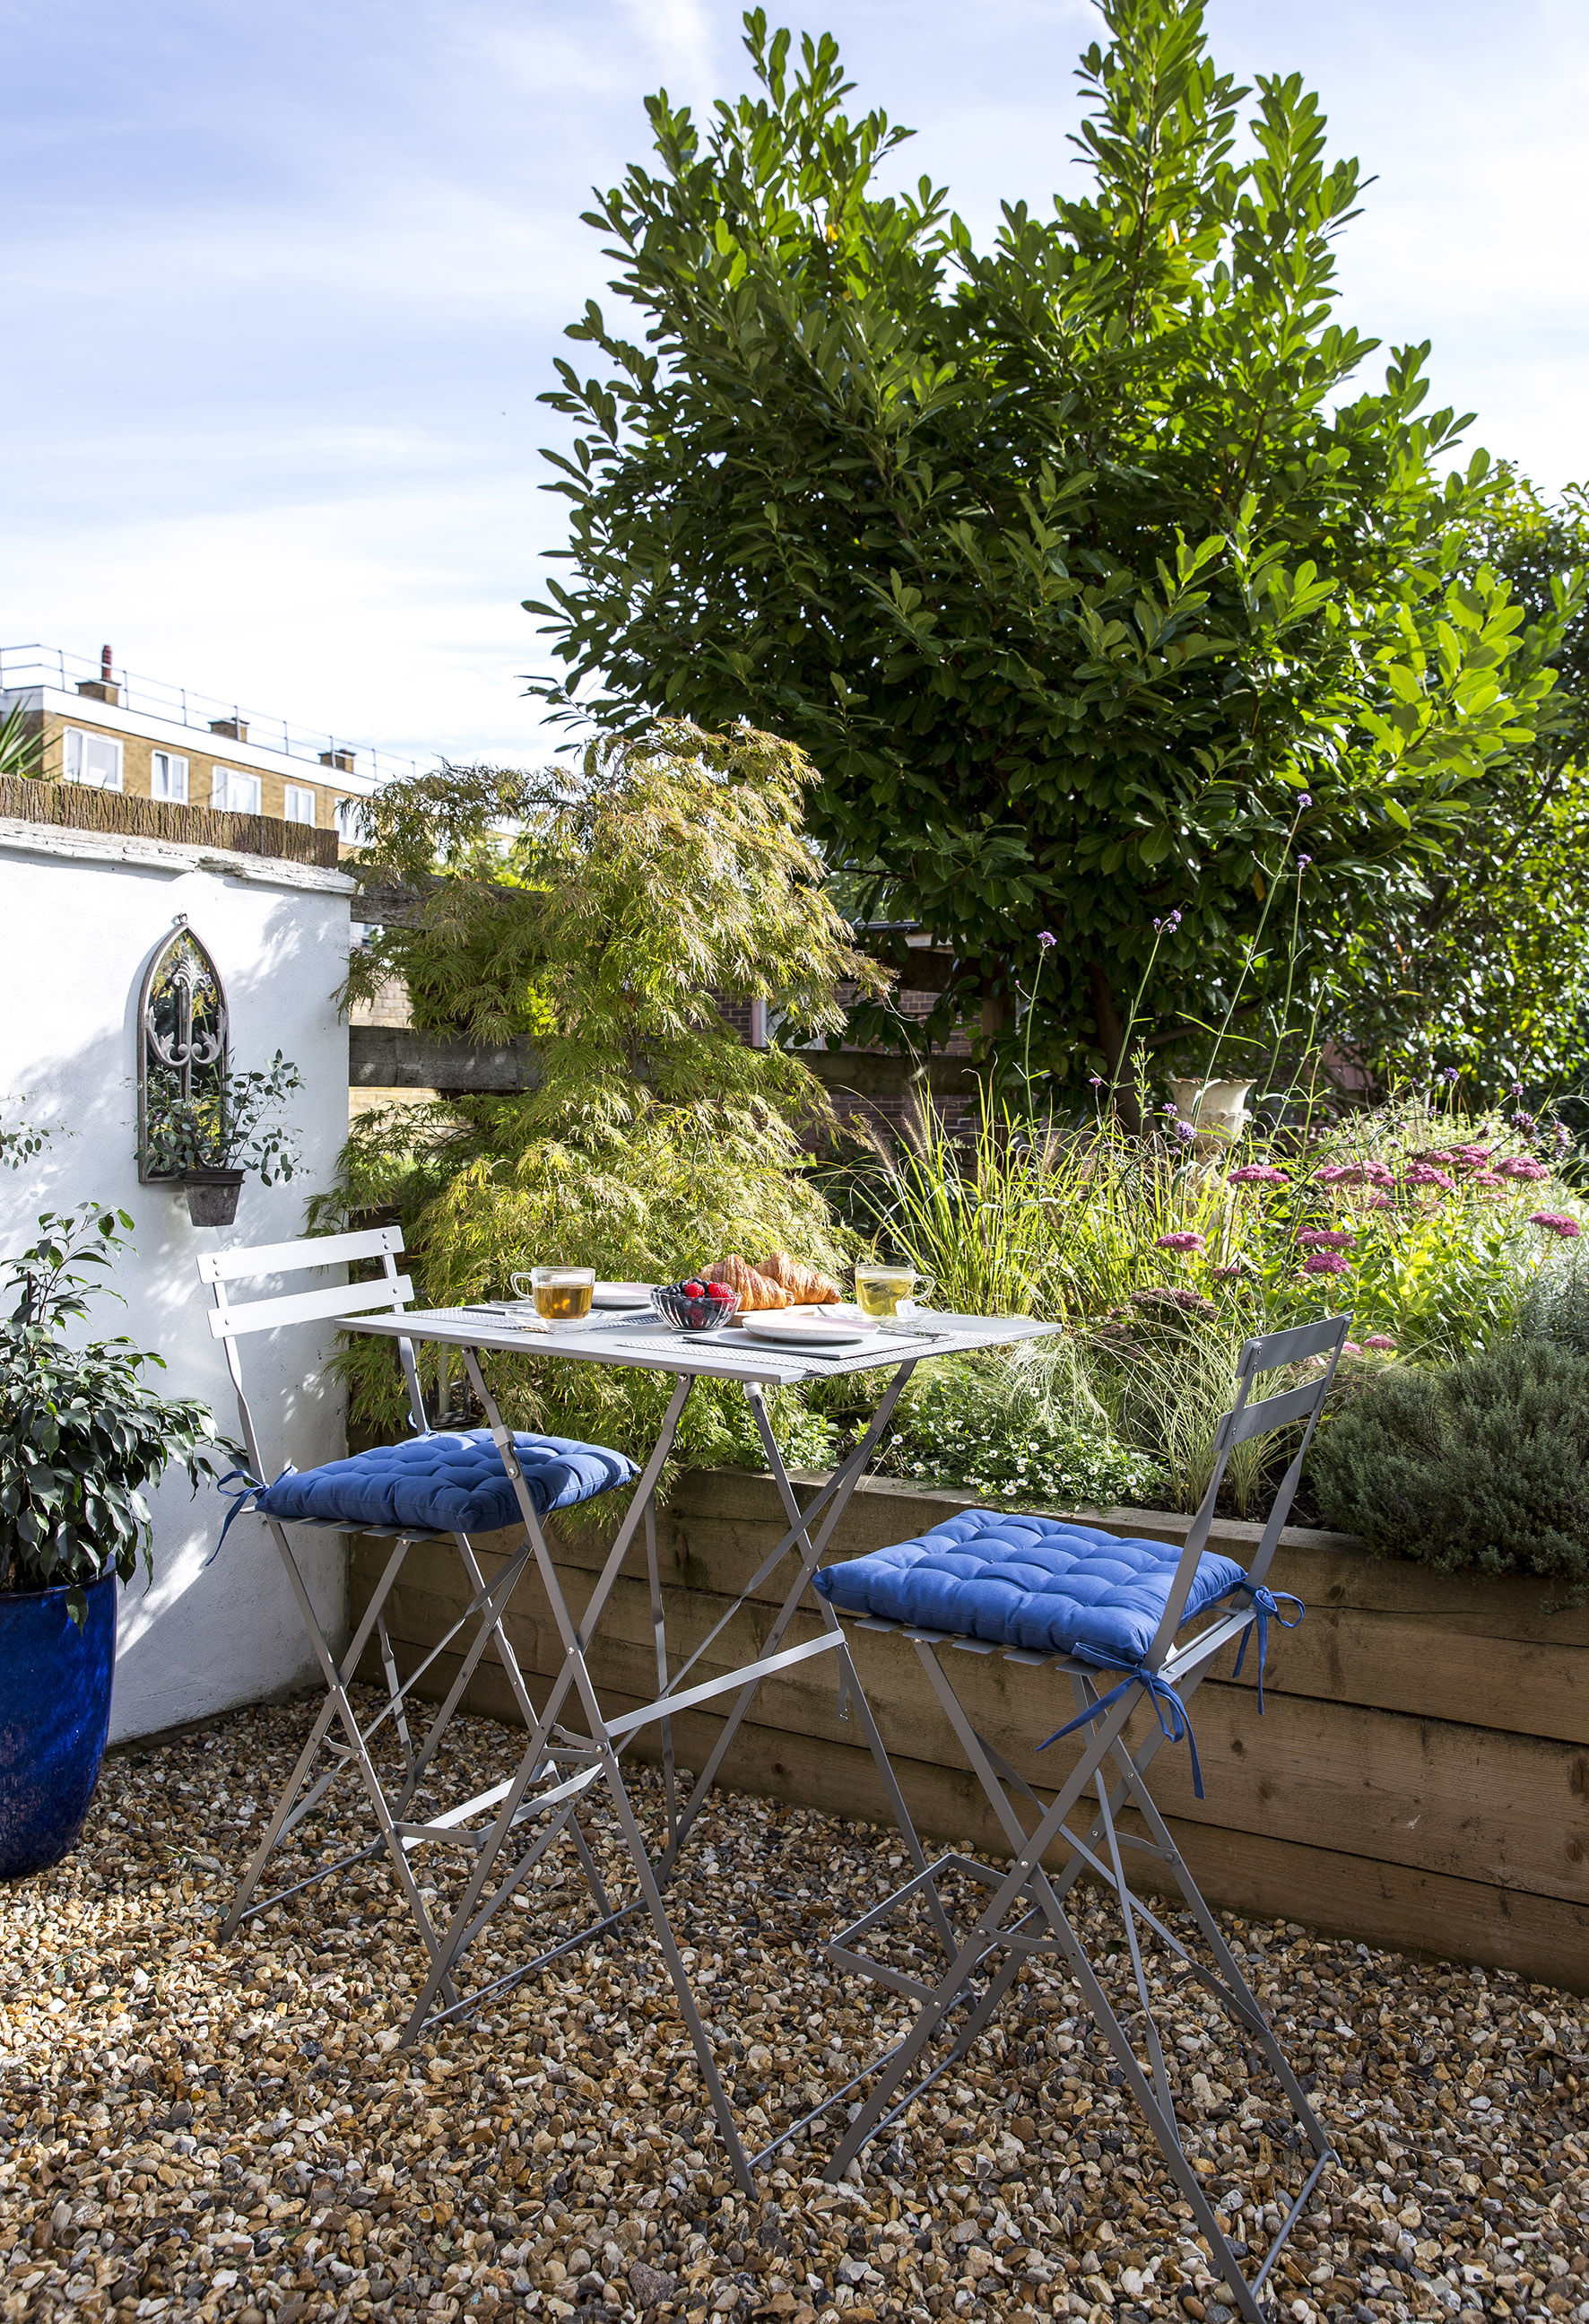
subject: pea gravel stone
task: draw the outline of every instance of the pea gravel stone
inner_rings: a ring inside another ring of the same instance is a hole
[[[642,1932],[585,1949],[413,2049],[397,2046],[420,1969],[419,1943],[378,1860],[214,1942],[241,1866],[308,1728],[313,1705],[240,1712],[187,1737],[110,1758],[78,1849],[56,1871],[0,1889],[0,2310],[6,2324],[49,2317],[363,2324],[365,2318],[773,2319],[815,2324],[1064,2317],[1224,2324],[1231,2309],[1071,1987],[1042,1964],[971,2054],[923,2096],[859,2182],[829,2189],[815,2174],[822,2150],[797,2144],[742,2198],[730,2182],[655,1944]],[[1589,2149],[1584,2144],[1585,2004],[1510,1975],[1382,1953],[1281,1924],[1225,1917],[1343,2155],[1287,2251],[1275,2286],[1282,2318],[1589,2320]],[[840,2084],[902,2018],[885,1993],[834,1981],[816,1953],[822,1932],[874,1902],[899,1876],[892,1833],[725,1794],[704,1814],[672,1905],[751,2144]],[[1261,2250],[1302,2175],[1270,2092],[1186,1984],[1165,1980],[1160,2019],[1205,2179],[1238,2238]],[[537,1871],[527,1913],[505,1912],[492,1975],[523,1957],[528,1931],[583,1898],[572,1850]],[[446,1784],[489,1783],[515,1741],[487,1720],[460,1720],[446,1746]],[[297,1877],[335,1837],[311,1819],[300,1831]],[[621,1892],[624,1867],[589,1821],[603,1875]],[[657,1815],[655,1780],[636,1771],[637,1806]],[[1096,1955],[1114,1924],[1083,1904]]]

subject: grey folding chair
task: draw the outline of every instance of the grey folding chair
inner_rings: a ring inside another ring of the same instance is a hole
[[[908,2033],[870,2067],[871,2085],[826,2169],[832,2180],[968,2052],[1031,1959],[1066,1963],[1247,2324],[1263,2324],[1263,2289],[1323,2172],[1335,2157],[1320,2126],[1152,1797],[1147,1772],[1165,1741],[1188,1740],[1201,1796],[1188,1704],[1224,1649],[1239,1642],[1236,1669],[1256,1627],[1261,1666],[1268,1620],[1283,1617],[1265,1581],[1352,1319],[1341,1316],[1247,1342],[1240,1356],[1236,1399],[1219,1426],[1208,1487],[1181,1549],[1051,1520],[969,1510],[923,1538],[821,1571],[815,1581],[842,1619],[909,1641],[985,1792],[1012,1851],[1008,1868],[948,1853],[831,1941],[827,1950],[842,1970],[876,1979],[920,2005]],[[1188,2150],[1144,1961],[1143,1937],[1151,1935],[1202,1985],[1273,2076],[1314,2161],[1250,2282]],[[971,1723],[942,1658],[953,1649],[1068,1677],[1078,1714],[1047,1740],[1079,1735],[1077,1762],[1047,1804]],[[1247,1568],[1206,1549],[1229,1454],[1241,1442],[1300,1423],[1303,1434]],[[1065,1907],[1070,1890],[1088,1874],[1116,1899],[1135,1992],[1136,2042],[1115,2008]],[[1175,1886],[1195,1924],[1206,1958],[1199,1958],[1130,1886],[1124,1851],[1136,1850]],[[949,1886],[987,1896],[970,1926],[943,1947],[941,1931]],[[1259,1374],[1306,1363],[1315,1370],[1302,1383],[1253,1400]],[[1145,1741],[1133,1750],[1125,1729],[1139,1709],[1152,1714]],[[1097,1812],[1079,1835],[1067,1820],[1090,1792]],[[1146,1837],[1119,1824],[1128,1808],[1140,1816]],[[1052,1849],[1069,1851],[1057,1873],[1044,1868]]]
[[[224,1347],[253,1474],[243,1477],[233,1517],[252,1506],[271,1531],[326,1686],[326,1699],[220,1931],[224,1941],[246,1919],[325,1879],[386,1853],[435,1967],[441,1945],[409,1859],[427,1842],[473,1851],[479,1840],[472,1826],[506,1796],[512,1776],[426,1820],[410,1813],[469,1683],[488,1648],[497,1655],[525,1723],[534,1729],[537,1715],[502,1623],[509,1600],[531,1555],[526,1543],[487,1584],[467,1532],[456,1526],[370,1517],[371,1487],[399,1464],[403,1499],[422,1506],[427,1487],[447,1486],[454,1504],[478,1470],[502,1506],[484,1521],[497,1526],[518,1514],[499,1453],[485,1432],[436,1433],[429,1426],[411,1341],[398,1338],[417,1443],[396,1452],[387,1447],[308,1472],[286,1471],[272,1484],[244,1385],[238,1341],[255,1333],[408,1306],[412,1281],[396,1268],[402,1231],[396,1226],[201,1255],[197,1271],[215,1295],[209,1329]],[[390,1539],[393,1549],[352,1638],[339,1660],[325,1634],[291,1543],[290,1528]],[[410,1547],[436,1539],[454,1541],[472,1593],[463,1613],[411,1672],[400,1678],[385,1612]],[[254,1901],[270,1857],[343,1778],[361,1785],[369,1814],[350,1848],[288,1888]],[[532,1480],[553,1474],[561,1507],[633,1477],[633,1463],[595,1447],[560,1447],[560,1452],[592,1455],[570,1482],[570,1460],[548,1458],[549,1439],[515,1438],[519,1461]],[[227,1287],[240,1280],[325,1269],[379,1259],[380,1277],[236,1303]],[[454,1681],[418,1744],[409,1726],[409,1697],[473,1623]],[[601,1914],[612,1912],[574,1810],[580,1782],[562,1794],[542,1844],[566,1828]],[[361,1721],[349,1691],[372,1635],[378,1642],[385,1696],[375,1714]],[[384,1781],[372,1748],[388,1727],[396,1747],[397,1774]]]

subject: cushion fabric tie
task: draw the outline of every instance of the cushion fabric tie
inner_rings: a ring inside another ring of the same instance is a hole
[[[1041,1751],[1105,1713],[1132,1688],[1139,1685],[1152,1700],[1164,1739],[1175,1744],[1185,1738],[1189,1745],[1195,1795],[1200,1801],[1206,1796],[1194,1732],[1187,1708],[1172,1686],[1150,1669],[1140,1668],[1125,1676],[1110,1691],[1036,1747]]]
[[[254,1509],[260,1496],[270,1489],[241,1464],[216,1480],[216,1488],[232,1504],[214,1548],[205,1562],[206,1568],[219,1552],[232,1526],[239,1517]],[[280,1473],[282,1478],[295,1471],[290,1462]]]
[[[1247,1646],[1255,1628],[1258,1645],[1257,1678],[1257,1703],[1260,1715],[1264,1714],[1263,1677],[1266,1659],[1268,1623],[1272,1617],[1287,1629],[1295,1629],[1305,1617],[1305,1602],[1290,1592],[1272,1593],[1265,1587],[1245,1580],[1234,1586],[1252,1595],[1254,1618],[1243,1632],[1232,1674],[1233,1680],[1241,1674]],[[1289,1619],[1281,1612],[1279,1600],[1282,1600],[1297,1608],[1296,1615]]]

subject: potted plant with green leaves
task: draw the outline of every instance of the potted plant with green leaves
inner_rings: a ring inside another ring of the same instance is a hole
[[[278,1051],[269,1069],[237,1072],[226,1067],[184,1095],[173,1077],[164,1085],[152,1075],[142,1167],[149,1178],[179,1178],[186,1191],[190,1219],[196,1226],[226,1226],[234,1221],[243,1176],[252,1171],[265,1185],[291,1177],[299,1157],[292,1132],[279,1118],[289,1097],[303,1086],[301,1073]]]
[[[74,1843],[93,1793],[107,1733],[115,1656],[117,1582],[152,1567],[147,1490],[172,1462],[181,1462],[194,1486],[237,1457],[201,1401],[162,1398],[143,1375],[162,1360],[121,1338],[73,1344],[64,1328],[81,1319],[133,1223],[127,1213],[87,1202],[72,1213],[41,1214],[37,1241],[8,1264],[4,1294],[15,1303],[0,1329],[0,1877],[18,1877],[58,1861]]]

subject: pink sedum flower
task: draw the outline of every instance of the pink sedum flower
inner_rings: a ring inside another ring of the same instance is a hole
[[[1371,1193],[1365,1198],[1364,1206],[1371,1209],[1392,1208],[1391,1196],[1386,1193],[1375,1191]]]
[[[1350,1250],[1356,1240],[1355,1231],[1350,1230],[1327,1230],[1309,1228],[1301,1231],[1296,1239],[1303,1247],[1337,1250]]]
[[[1534,1224],[1563,1240],[1569,1240],[1578,1238],[1583,1231],[1579,1222],[1568,1214],[1554,1212],[1541,1211],[1529,1214],[1529,1222]]]
[[[1393,1175],[1386,1165],[1370,1160],[1327,1165],[1314,1175],[1318,1185],[1336,1186],[1389,1185],[1393,1182]]]
[[[1226,1183],[1233,1185],[1253,1185],[1284,1186],[1291,1183],[1287,1173],[1272,1165],[1265,1163],[1253,1163],[1242,1167],[1229,1173]]]
[[[1450,1191],[1455,1184],[1450,1176],[1426,1162],[1419,1161],[1410,1165],[1406,1173],[1405,1182],[1410,1187],[1431,1187]]]
[[[1502,1177],[1519,1181],[1538,1182],[1548,1177],[1549,1172],[1544,1165],[1528,1157],[1514,1156],[1507,1157],[1496,1165],[1496,1172]]]
[[[1336,1250],[1313,1251],[1303,1263],[1303,1273],[1308,1274],[1326,1274],[1336,1276],[1350,1272],[1350,1260],[1340,1252]]]
[[[1364,1344],[1367,1349],[1381,1353],[1395,1353],[1397,1344],[1394,1340],[1383,1334],[1373,1334],[1367,1338]]]
[[[1343,1343],[1342,1353],[1348,1356],[1360,1357],[1364,1354],[1364,1347],[1348,1339]]]
[[[1187,1231],[1169,1233],[1156,1239],[1154,1247],[1177,1253],[1196,1253],[1207,1249],[1206,1239],[1201,1233]]]

